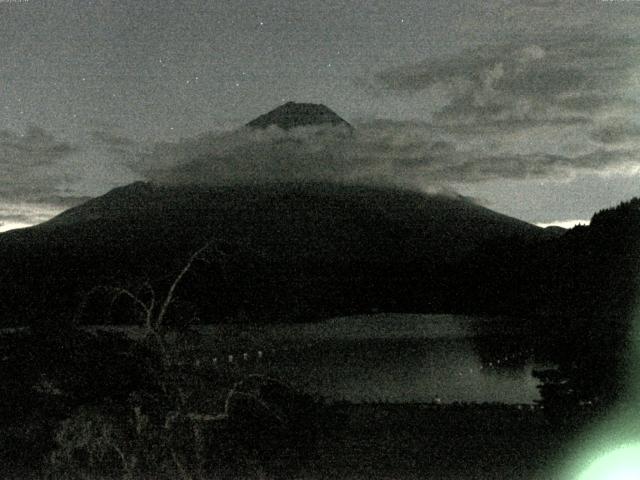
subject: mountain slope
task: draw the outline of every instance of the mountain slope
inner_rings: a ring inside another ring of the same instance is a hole
[[[460,261],[475,248],[487,240],[515,236],[536,239],[548,235],[544,230],[460,199],[387,188],[325,184],[214,187],[192,186],[161,186],[140,182],[115,190],[72,209],[39,226],[0,235],[0,257],[6,266],[4,280],[0,280],[1,314],[7,324],[33,321],[43,315],[69,315],[83,300],[87,291],[98,285],[137,285],[149,278],[160,290],[193,252],[212,238],[221,252],[211,254],[212,261],[198,266],[181,296],[210,320],[236,316],[241,311],[266,320],[301,319],[374,309],[429,310],[423,301],[440,268]]]
[[[247,123],[245,126],[255,128],[265,128],[274,125],[286,130],[297,127],[316,125],[325,125],[327,124],[337,126],[342,125],[347,127],[351,127],[351,125],[326,106],[321,104],[303,103],[288,102]]]

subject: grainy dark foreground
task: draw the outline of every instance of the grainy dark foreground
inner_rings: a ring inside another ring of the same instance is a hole
[[[540,409],[531,410],[525,406],[508,406],[496,404],[477,405],[465,404],[441,406],[430,404],[337,404],[326,407],[314,444],[279,449],[275,444],[239,450],[219,464],[216,473],[212,472],[204,478],[237,479],[359,479],[394,480],[399,479],[504,480],[553,479],[554,463],[562,459],[572,434],[549,423]],[[44,478],[38,472],[3,470],[2,479]],[[88,477],[78,474],[77,478],[142,478],[123,475],[94,476]],[[165,478],[166,472],[157,472],[152,478]],[[72,478],[56,476],[48,478]]]

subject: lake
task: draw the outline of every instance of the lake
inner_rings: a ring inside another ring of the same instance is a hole
[[[243,327],[236,325],[202,327],[207,352],[213,352],[215,365],[236,368],[244,372],[257,371],[270,373],[309,393],[334,401],[343,400],[354,402],[384,401],[389,402],[475,402],[532,403],[539,398],[538,382],[531,374],[533,369],[548,367],[534,362],[532,351],[513,339],[523,338],[526,334],[521,325],[511,320],[448,315],[382,314],[339,318],[320,323]]]

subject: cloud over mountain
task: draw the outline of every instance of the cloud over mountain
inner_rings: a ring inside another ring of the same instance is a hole
[[[324,126],[303,127],[285,131],[273,126],[264,130],[241,129],[221,134],[211,133],[173,143],[165,142],[154,145],[137,157],[134,167],[146,178],[163,183],[205,183],[217,185],[231,183],[257,183],[273,181],[334,181],[393,184],[428,189],[441,189],[452,183],[473,183],[502,178],[515,179],[562,177],[578,172],[603,172],[613,168],[627,168],[636,162],[633,150],[605,148],[594,143],[589,147],[565,145],[564,151],[550,152],[512,148],[521,140],[517,138],[502,143],[480,136],[455,134],[432,124],[416,122],[373,121],[356,125],[353,132],[338,127]]]

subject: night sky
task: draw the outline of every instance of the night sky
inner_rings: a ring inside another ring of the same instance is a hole
[[[106,0],[0,0],[0,230],[38,223],[79,202],[135,180],[180,181],[191,178],[219,183],[240,181],[320,179],[393,183],[431,191],[457,192],[495,210],[538,224],[590,218],[593,212],[640,194],[640,1],[503,0],[469,1],[237,0],[148,0],[133,2]],[[233,130],[261,114],[289,100],[325,104],[356,127],[355,138],[325,129],[283,133],[273,129],[259,133]]]

